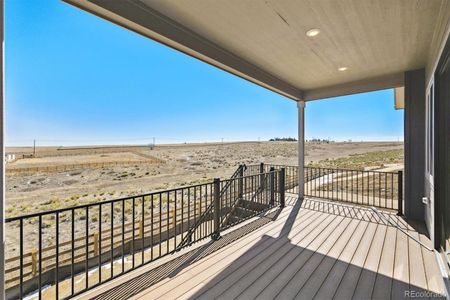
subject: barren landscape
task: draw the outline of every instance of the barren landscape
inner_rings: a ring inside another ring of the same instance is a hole
[[[16,156],[17,160],[7,163],[6,201],[6,216],[10,217],[121,198],[177,187],[208,182],[217,177],[224,179],[229,178],[240,164],[253,165],[263,163],[292,166],[297,164],[297,143],[292,141],[271,141],[269,142],[248,142],[197,144],[159,145],[155,147],[145,146],[52,147],[38,147],[33,155],[33,148],[8,148],[7,152]],[[91,244],[90,252],[94,251],[95,237],[91,234],[99,231],[99,208],[72,210],[73,223],[69,210],[58,214],[59,222],[52,213],[42,216],[42,229],[38,226],[40,221],[35,217],[26,218],[23,225],[23,233],[26,239],[22,249],[25,253],[27,278],[33,278],[33,265],[36,266],[36,259],[39,237],[39,230],[42,230],[42,245],[44,249],[44,270],[51,269],[55,261],[55,245],[57,243],[63,263],[70,261],[71,230],[69,226],[73,226],[73,237],[77,244],[76,261],[81,264],[85,256],[84,245],[87,236]],[[322,142],[306,142],[306,163],[312,167],[339,168],[359,170],[398,170],[403,168],[403,143],[389,142]],[[16,220],[7,224],[6,237],[7,277],[8,286],[14,286],[19,278],[18,269],[20,227]],[[122,209],[114,206],[114,212],[124,214],[122,218],[102,212],[100,219],[104,227],[115,226],[114,235],[120,236],[120,227],[125,221],[128,227],[131,220],[140,217],[130,213],[135,202],[128,201]],[[160,196],[160,202],[147,207],[149,209],[158,206],[164,216],[172,214],[169,210],[177,201],[167,195],[164,199]],[[328,189],[332,177],[317,179],[325,186],[319,189]],[[129,231],[121,240],[126,241],[131,239]],[[137,201],[144,207],[144,197]],[[59,229],[56,237],[56,224]]]
[[[6,201],[6,213],[8,217],[29,213],[128,196],[169,188],[208,181],[215,177],[226,178],[232,174],[239,164],[254,164],[262,162],[276,164],[297,165],[297,142],[249,142],[198,144],[158,145],[152,149],[148,146],[53,147],[37,147],[35,158],[23,158],[7,164]],[[306,163],[315,166],[362,169],[367,168],[379,168],[390,164],[397,165],[403,162],[403,143],[395,142],[335,142],[327,143],[307,142],[306,147]],[[33,152],[33,148],[8,148],[6,152],[15,154],[18,159]]]

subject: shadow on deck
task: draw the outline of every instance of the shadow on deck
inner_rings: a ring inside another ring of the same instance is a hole
[[[196,298],[287,299],[299,298],[338,299],[371,299],[408,298],[412,296],[436,297],[444,293],[442,280],[433,252],[429,251],[367,208],[316,199],[306,199],[302,202],[290,197],[286,208],[273,211],[225,235],[218,242],[210,242],[129,280],[100,293],[93,291],[85,296],[94,299],[116,299]],[[425,243],[429,243],[418,224],[410,224],[394,214],[383,212],[384,216]]]

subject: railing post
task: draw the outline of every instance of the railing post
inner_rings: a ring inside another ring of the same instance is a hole
[[[238,183],[238,199],[242,199],[244,191],[243,192],[244,184],[243,179],[244,173],[244,169],[243,165],[240,165],[240,168],[238,178],[239,176]]]
[[[403,171],[398,171],[398,211],[397,215],[402,216],[403,214]]]
[[[220,179],[215,177],[214,182],[214,208],[213,212],[214,212],[213,216],[214,220],[214,231],[211,236],[212,239],[216,241],[220,239]]]
[[[32,263],[31,268],[32,266],[31,271],[32,277],[36,276],[37,272],[37,266],[38,262],[37,258],[38,250],[34,248],[31,251],[31,257]]]
[[[280,202],[280,206],[281,208],[285,207],[285,169],[284,167],[280,169],[279,176],[279,184]]]
[[[263,189],[264,189],[264,163],[260,163],[260,169],[259,171],[261,175],[260,176],[260,188]]]
[[[275,171],[274,167],[271,167],[270,170],[270,205],[273,205],[275,200]]]
[[[93,240],[94,256],[97,256],[99,251],[99,236],[98,232],[95,232],[93,235]]]
[[[172,227],[175,227],[175,210],[173,206],[170,210],[170,223]]]

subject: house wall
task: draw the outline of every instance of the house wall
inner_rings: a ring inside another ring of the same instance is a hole
[[[436,96],[435,101],[435,142],[434,161],[435,167],[434,190],[436,223],[435,227],[437,240],[434,242],[437,248],[441,247],[445,250],[449,250],[446,242],[450,237],[450,143],[449,139],[450,131],[450,41],[448,41],[435,74],[435,92]]]
[[[444,80],[437,74],[442,70],[438,70],[438,63],[441,69],[445,56],[449,56],[450,43],[449,39],[450,33],[450,2],[443,3],[446,7],[437,18],[438,25],[436,29],[430,49],[430,56],[427,64],[425,84],[428,86],[434,81],[434,87],[433,92],[435,96],[434,127],[434,160],[430,163],[434,165],[434,177],[425,174],[424,186],[429,189],[425,189],[425,196],[434,201],[432,208],[433,214],[426,215],[426,223],[430,226],[429,230],[436,249],[445,248],[446,232],[450,232],[450,230],[445,228],[446,221],[443,217],[447,214],[450,207],[449,199],[450,171],[449,163],[450,151],[448,142],[448,138],[450,122],[449,118],[450,108],[448,104],[449,99],[442,99],[442,93],[441,86]],[[447,85],[450,84],[449,79],[447,79]]]
[[[441,4],[440,14],[436,16],[436,26],[432,41],[430,45],[429,55],[426,67],[426,80],[427,84],[431,81],[444,48],[448,36],[450,32],[450,1],[443,1]]]
[[[404,213],[407,218],[421,221],[425,220],[425,212],[422,198],[425,193],[424,189],[425,175],[425,81],[425,70],[422,69],[405,72],[405,101],[404,124],[405,154],[405,170]]]

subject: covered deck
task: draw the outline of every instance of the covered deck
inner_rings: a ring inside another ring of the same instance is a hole
[[[210,214],[214,212],[214,232],[205,232],[203,240],[172,254],[170,246],[161,258],[130,272],[124,272],[125,256],[134,252],[135,213],[133,209],[132,238],[127,242],[122,208],[121,252],[115,256],[114,240],[109,243],[112,265],[116,256],[122,259],[120,277],[103,280],[99,278],[97,287],[77,297],[84,299],[260,298],[347,299],[433,297],[445,294],[442,274],[424,226],[411,220],[432,220],[425,214],[435,208],[423,206],[425,163],[425,83],[430,81],[448,35],[450,15],[450,1],[341,1],[256,1],[250,5],[247,1],[237,1],[63,0],[77,7],[282,95],[297,102],[298,116],[298,174],[308,174],[304,164],[305,103],[309,101],[383,89],[403,89],[405,114],[405,157],[404,202],[372,193],[366,193],[359,188],[369,185],[368,177],[344,176],[349,179],[354,178],[362,204],[345,204],[337,201],[354,201],[354,185],[349,189],[335,189],[333,183],[344,184],[342,179],[326,183],[326,192],[340,197],[330,201],[307,196],[316,189],[304,184],[310,182],[303,176],[297,176],[298,191],[283,208],[273,208],[264,214],[221,232],[222,238],[214,242],[206,238],[220,230],[221,180],[207,183],[210,200],[218,201],[209,205],[210,210],[200,210],[198,219],[212,220]],[[89,285],[90,259],[102,266],[102,238],[92,243],[101,247],[90,256],[88,207],[81,207],[86,210],[85,224],[85,290],[94,286]],[[278,185],[283,191],[279,198],[284,200],[284,170],[251,175],[251,182],[259,180],[261,184],[244,191],[248,195],[259,195],[270,185],[272,194],[276,191],[274,179],[267,183],[271,173],[282,179]],[[159,194],[160,203],[166,203],[167,218],[159,218],[158,227],[167,222],[167,241],[178,236],[176,231],[171,235],[170,226],[177,228],[176,195],[185,191],[178,189],[171,192],[174,198],[163,202],[163,194]],[[384,203],[385,207],[405,211],[405,219],[387,210],[380,214],[366,206]],[[113,202],[105,204],[110,210],[111,237],[115,237]],[[369,180],[377,190],[386,192],[378,175],[378,181]],[[56,253],[56,295],[58,299],[59,261]],[[397,195],[403,195],[403,180],[398,180]],[[241,200],[252,201],[231,195],[237,209]],[[230,179],[237,188],[244,176]],[[313,182],[322,184],[331,177],[327,175]],[[42,290],[40,267],[37,287]],[[118,199],[122,205],[135,199]],[[174,206],[175,215],[171,216],[170,201]],[[102,214],[97,225],[101,234]],[[142,253],[144,253],[144,234],[139,234],[142,238]],[[77,276],[74,270],[70,274],[72,281]],[[125,241],[133,247],[125,251]],[[197,228],[189,225],[189,231],[194,233]],[[383,182],[394,184],[395,178]],[[147,200],[141,195],[143,208]],[[198,194],[194,187],[194,198]]]
[[[222,239],[215,242],[207,241],[130,273],[83,295],[80,299],[174,299],[178,298],[225,299],[291,299],[295,298],[308,299],[351,299],[396,299],[417,296],[425,297],[445,295],[441,272],[435,258],[435,254],[419,243],[432,248],[430,240],[425,236],[425,228],[387,211],[380,211],[381,216],[370,208],[314,198],[299,201],[294,194],[288,194],[286,208],[273,210],[260,217],[251,219],[239,227],[223,233]]]

